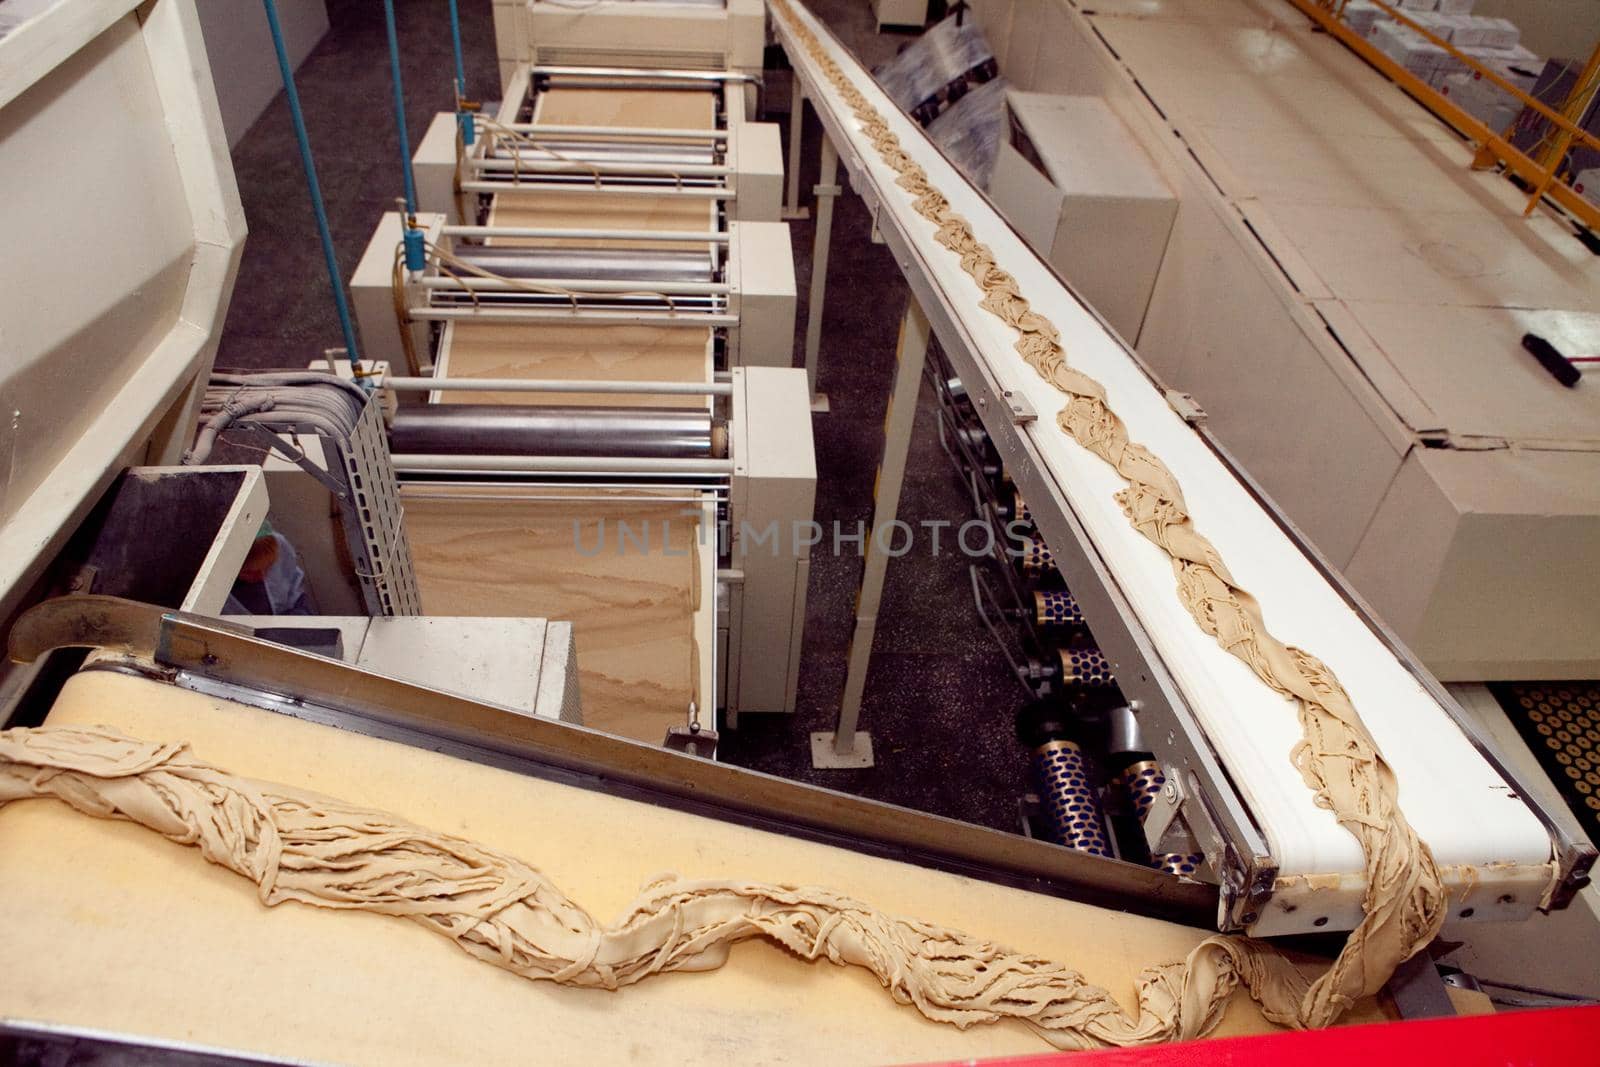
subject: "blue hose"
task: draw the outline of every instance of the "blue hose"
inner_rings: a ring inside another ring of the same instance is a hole
[[[417,207],[416,193],[409,145],[394,5],[393,0],[384,0],[384,5],[397,129],[402,166],[406,216],[403,244],[406,269],[413,272],[424,269],[426,261],[423,236],[414,224]]]
[[[461,106],[466,96],[466,85],[463,54],[458,7],[458,0],[449,0],[449,9],[456,74],[457,116],[464,144],[469,146],[474,143],[475,127],[471,113]]]
[[[266,13],[313,209],[347,354],[358,381],[365,381],[360,372],[360,358],[354,327],[339,271],[330,229],[302,111],[274,0],[262,0]]]

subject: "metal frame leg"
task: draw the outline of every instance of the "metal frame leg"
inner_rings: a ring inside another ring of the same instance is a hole
[[[805,367],[811,399],[811,409],[815,412],[829,411],[828,398],[817,391],[817,366],[822,328],[834,204],[842,189],[838,184],[838,154],[830,139],[824,133],[821,150],[819,183],[814,187],[817,210],[805,345]]]
[[[818,732],[810,735],[814,768],[862,768],[874,765],[870,734],[857,729],[883,588],[890,556],[885,547],[893,536],[930,335],[929,322],[913,295],[909,295],[897,347],[897,367],[885,425],[885,452],[879,470],[868,546],[838,724],[834,732]]]
[[[798,204],[800,163],[804,117],[804,95],[802,83],[798,72],[793,72],[791,97],[787,168],[787,197],[781,213],[782,220],[807,219],[810,215],[809,209]]]

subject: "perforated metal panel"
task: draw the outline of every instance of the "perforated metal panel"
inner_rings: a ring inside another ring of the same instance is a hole
[[[1581,681],[1506,685],[1494,688],[1497,698],[1592,840],[1600,840],[1600,683]]]
[[[1089,780],[1087,766],[1079,746],[1069,740],[1053,740],[1035,750],[1033,764],[1047,828],[1052,839],[1065,846],[1100,856],[1112,855],[1097,796]]]
[[[353,514],[355,530],[349,531],[352,550],[357,552],[357,574],[369,609],[386,616],[422,614],[410,548],[403,525],[403,515],[377,398],[368,401],[350,441],[340,443],[351,500],[346,505],[347,522]],[[360,545],[354,543],[359,533]]]

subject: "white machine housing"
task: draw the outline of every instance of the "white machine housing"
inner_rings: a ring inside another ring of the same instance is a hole
[[[548,0],[494,0],[494,25],[502,88],[509,87],[518,64],[729,70],[760,74],[765,43],[765,12],[762,0],[676,0],[600,0],[582,5]]]
[[[187,443],[200,393],[210,372],[245,236],[245,224],[195,10],[182,0],[96,0],[52,5],[0,38],[0,176],[0,225],[14,254],[0,271],[0,525],[0,620],[11,616],[33,592],[42,572],[117,473],[129,463],[175,464]]]
[[[788,225],[774,222],[730,223],[724,278],[730,287],[727,312],[738,321],[727,327],[728,366],[790,367],[792,359],[797,293]],[[402,238],[402,220],[398,212],[387,212],[380,221],[350,281],[351,302],[366,356],[398,368],[406,366],[394,296],[394,260]],[[430,243],[443,240],[444,215],[418,214],[418,221]],[[409,324],[416,352],[429,353],[429,323],[415,320]],[[405,288],[406,306],[417,306],[425,295],[409,283]],[[428,366],[439,361],[434,353]]]

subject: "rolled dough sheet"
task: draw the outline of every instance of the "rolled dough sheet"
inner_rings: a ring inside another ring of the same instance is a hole
[[[534,983],[476,961],[445,940],[401,919],[288,904],[264,909],[249,882],[140,827],[85,817],[54,801],[36,800],[0,808],[0,951],[0,1014],[319,1060],[358,1063],[694,1062],[878,1064],[1045,1052],[1048,1046],[1019,1023],[955,1030],[894,1002],[866,971],[802,962],[769,945],[742,943],[717,972],[665,975],[616,993]],[[109,724],[147,740],[189,740],[199,755],[236,774],[278,781],[383,809],[531,860],[588,909],[607,918],[620,912],[642,883],[659,873],[819,884],[885,907],[1069,962],[1130,1005],[1136,971],[1145,964],[1181,958],[1205,933],[540,781],[188,693],[146,680],[95,671],[71,679],[48,720],[52,724]],[[1242,992],[1235,995],[1217,1035],[1269,1029]],[[1351,1021],[1379,1017],[1371,1004]]]
[[[698,512],[682,501],[642,502],[634,492],[619,500],[577,490],[545,495],[528,488],[497,489],[416,484],[401,487],[406,524],[424,615],[535,617],[573,622],[584,725],[659,746],[669,726],[686,723],[688,704],[695,699],[695,596]],[[623,541],[618,523],[625,522],[637,539]]]
[[[710,329],[648,326],[539,324],[494,324],[457,321],[446,325],[449,343],[445,377],[575,380],[609,380],[705,382],[711,379]],[[583,405],[705,408],[709,402],[704,396],[668,395],[444,391],[439,402],[448,404]]]
[[[629,127],[659,129],[714,129],[716,124],[715,93],[707,90],[662,90],[555,88],[539,93],[533,123],[546,125]]]
[[[670,231],[703,233],[717,231],[715,201],[703,198],[666,195],[659,196],[538,190],[495,193],[487,222],[490,226],[583,229]],[[615,240],[512,238],[503,237],[486,240],[489,245],[560,247],[655,248],[682,249],[683,243],[653,240],[646,238]]]

